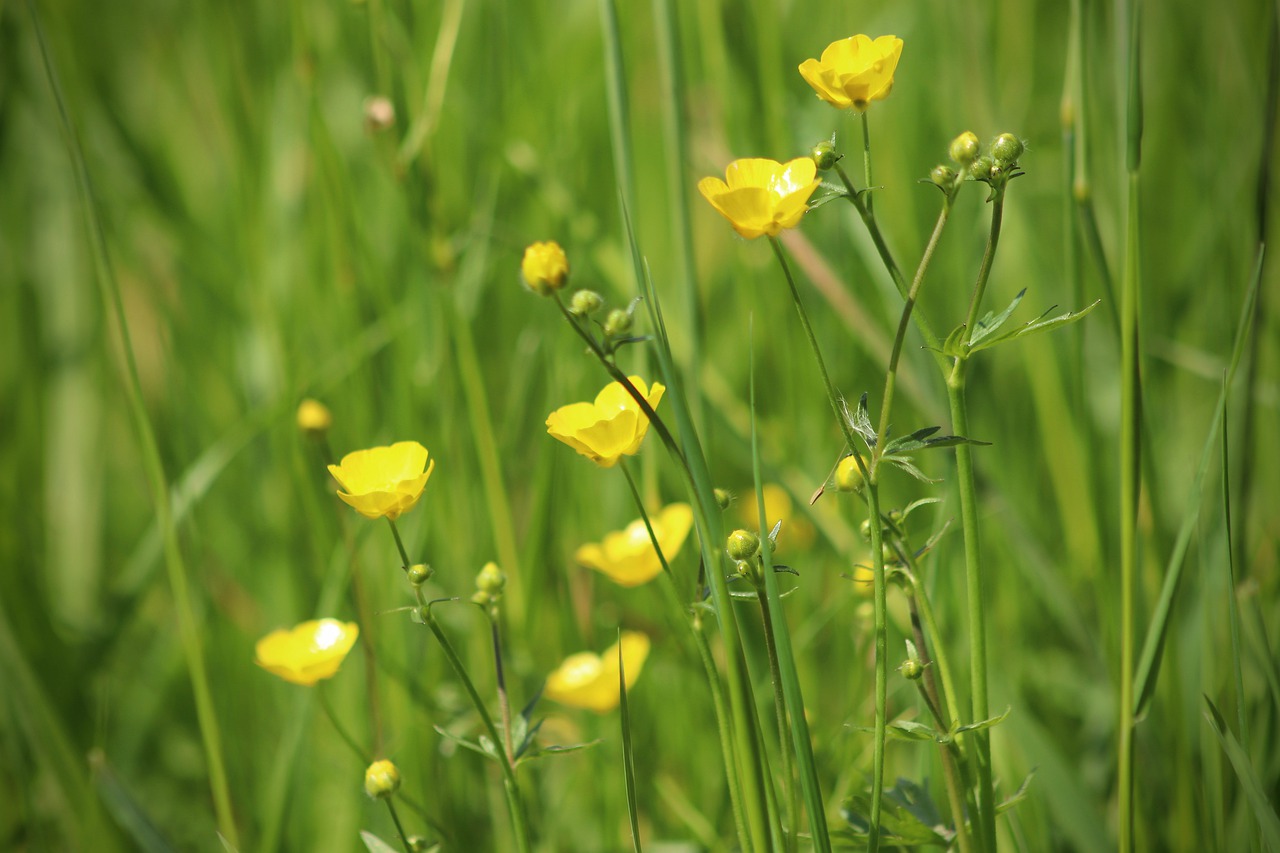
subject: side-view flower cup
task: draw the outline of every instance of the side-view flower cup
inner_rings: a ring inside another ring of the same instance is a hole
[[[661,562],[642,519],[637,519],[622,530],[608,533],[601,543],[584,544],[575,553],[575,560],[580,564],[599,571],[621,586],[634,587],[650,581],[662,571]],[[678,553],[692,526],[693,516],[691,507],[684,503],[674,503],[665,507],[651,519],[653,530],[665,558],[669,561]]]
[[[764,235],[777,236],[782,230],[796,226],[807,209],[808,200],[820,183],[812,157],[802,157],[783,163],[763,158],[749,158],[736,160],[727,167],[725,181],[715,177],[702,178],[697,187],[711,205],[730,222],[734,229],[744,238],[751,239]]]
[[[336,674],[346,656],[358,638],[360,628],[354,623],[346,623],[330,618],[302,622],[291,629],[278,629],[261,638],[255,646],[255,664],[291,683],[308,686]]]
[[[561,704],[593,711],[597,713],[606,713],[619,705],[619,677],[618,658],[619,644],[615,643],[598,656],[592,652],[581,652],[569,656],[548,676],[544,690],[545,697]],[[650,640],[646,634],[624,630],[621,635],[621,647],[626,687],[629,691],[638,677],[650,651]]]
[[[649,419],[622,383],[614,382],[602,389],[593,402],[574,403],[560,408],[550,414],[546,421],[548,433],[602,467],[614,467],[621,457],[637,453],[649,427]],[[629,380],[651,408],[656,409],[666,387],[655,381],[651,388],[639,376],[629,376]]]
[[[837,108],[849,108],[857,112],[864,112],[872,101],[886,98],[892,89],[895,71],[902,51],[903,40],[891,35],[881,36],[873,40],[864,34],[859,34],[831,43],[822,53],[820,59],[808,59],[799,66],[799,72],[820,97]]]
[[[342,487],[337,494],[341,499],[365,517],[372,519],[384,517],[393,521],[417,503],[434,468],[434,460],[429,460],[428,450],[416,441],[406,441],[383,447],[376,447],[347,454],[338,465],[329,465],[328,470]]]

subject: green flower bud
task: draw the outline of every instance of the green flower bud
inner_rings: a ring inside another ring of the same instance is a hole
[[[902,523],[905,517],[901,509],[896,508],[889,510],[888,514],[889,520],[895,525],[900,526]]]
[[[760,541],[757,535],[744,529],[739,529],[732,532],[728,538],[726,549],[731,559],[738,561],[751,561],[760,551]]]
[[[596,292],[586,289],[577,291],[573,294],[567,311],[575,317],[584,317],[593,314],[603,306],[604,302],[603,298]]]
[[[990,182],[992,172],[995,167],[993,159],[987,155],[982,155],[972,162],[969,166],[969,173],[972,178],[979,181]]]
[[[623,309],[614,309],[607,316],[604,326],[604,331],[606,335],[612,337],[624,334],[629,331],[632,325],[632,317],[630,313]]]
[[[957,173],[954,169],[946,165],[940,164],[933,169],[930,174],[930,179],[936,186],[949,191],[955,183]]]
[[[365,791],[371,798],[378,799],[390,798],[400,787],[401,781],[399,771],[391,761],[383,759],[373,762],[366,770],[364,783]]]
[[[819,171],[827,171],[834,167],[842,156],[836,152],[834,142],[830,140],[825,140],[815,145],[811,150],[810,155]]]
[[[1018,159],[1024,151],[1024,145],[1020,139],[1011,133],[1003,133],[992,143],[991,154],[996,164],[1003,170],[1007,170],[1016,165]]]
[[[882,558],[885,565],[887,565],[893,562],[897,559],[896,553],[892,547],[888,542],[882,542]]]
[[[431,848],[429,840],[425,837],[420,835],[412,835],[406,839],[409,849],[415,853],[425,853]]]
[[[907,659],[898,668],[901,674],[909,680],[917,680],[923,676],[923,665],[917,660]]]
[[[433,574],[431,567],[424,564],[416,564],[409,567],[407,571],[407,576],[410,583],[416,587],[420,586],[428,580]]]
[[[865,541],[870,541],[872,533],[870,519],[868,518],[862,520],[860,527],[860,532]]]
[[[949,155],[951,159],[963,166],[971,164],[979,155],[980,147],[977,136],[971,131],[966,131],[952,141],[949,148]]]
[[[717,504],[722,511],[726,509],[733,501],[734,497],[732,493],[724,489],[716,488],[714,491],[714,496]]]

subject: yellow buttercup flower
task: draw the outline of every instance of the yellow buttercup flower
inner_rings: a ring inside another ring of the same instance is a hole
[[[335,619],[327,618],[302,623],[291,629],[279,629],[270,633],[257,642],[255,663],[286,681],[308,686],[335,674],[358,637],[359,629],[355,623],[345,623]]]
[[[569,273],[567,257],[562,247],[552,241],[534,242],[525,249],[521,264],[521,273],[524,282],[529,289],[544,296],[563,287],[567,281]]]
[[[582,652],[569,656],[547,678],[543,694],[548,698],[565,705],[605,713],[619,705],[619,679],[618,656],[619,644],[615,643],[599,655],[589,652]],[[644,633],[624,631],[621,636],[621,647],[626,689],[630,690],[639,675],[650,649],[650,640]]]
[[[622,383],[614,382],[604,388],[592,403],[580,402],[562,407],[551,413],[546,421],[548,433],[604,468],[613,467],[623,455],[636,455],[649,427],[649,419]],[[666,388],[660,383],[654,382],[651,389],[639,376],[629,376],[629,380],[651,408],[655,410]]]
[[[434,468],[434,460],[428,460],[428,451],[415,440],[391,445],[352,452],[343,457],[339,465],[329,465],[328,469],[345,491],[339,490],[338,496],[364,516],[373,519],[383,517],[394,520],[417,503]]]
[[[661,572],[661,563],[647,531],[643,519],[636,519],[623,530],[607,533],[602,543],[585,544],[576,550],[575,558],[578,563],[601,572],[620,585],[626,587],[638,586],[651,580]],[[668,562],[677,554],[691,529],[693,518],[691,507],[684,503],[674,503],[665,507],[651,519],[654,533]]]
[[[799,72],[820,97],[837,108],[851,108],[859,113],[865,111],[871,102],[888,96],[892,88],[894,74],[902,51],[903,40],[891,35],[880,36],[874,40],[865,35],[859,34],[831,43],[823,52],[820,59],[808,59],[799,66]]]
[[[820,183],[812,157],[803,157],[784,163],[762,158],[740,159],[728,164],[725,181],[715,177],[702,178],[697,188],[713,207],[726,218],[741,236],[750,240],[763,235],[776,236],[783,229],[795,227],[806,210],[808,199]]]
[[[323,404],[313,399],[308,398],[301,401],[296,412],[296,422],[299,429],[305,433],[314,434],[322,433],[328,430],[332,424],[332,415],[329,409]]]

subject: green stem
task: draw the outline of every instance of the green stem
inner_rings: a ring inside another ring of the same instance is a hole
[[[964,542],[971,656],[971,713],[974,721],[989,719],[985,614],[985,602],[975,481],[971,445],[959,444],[955,450]],[[994,789],[992,779],[989,732],[984,729],[972,733],[978,776],[978,807],[979,839],[984,849],[996,850]],[[1004,196],[1003,187],[993,187],[992,217],[988,240],[966,318],[966,331],[971,335],[975,325],[998,245],[1002,224]],[[953,369],[946,380],[954,434],[969,436],[966,393],[967,356],[955,358]]]
[[[865,491],[867,495],[871,534],[871,543],[874,583],[875,713],[871,814],[869,818],[868,853],[877,853],[880,841],[880,819],[882,806],[887,707],[887,663],[886,590],[882,530],[880,522],[879,491],[873,467],[872,477],[867,480]]]
[[[788,831],[784,835],[788,852],[797,849],[799,827],[799,803],[793,767],[794,762],[790,740],[790,729],[783,691],[783,684],[769,603],[765,587],[762,582],[756,586],[757,597],[761,611],[762,625],[770,669],[781,759],[781,771],[785,785]],[[818,815],[813,822],[822,818]]]
[[[412,564],[411,562],[395,521],[388,517],[387,520],[393,534],[398,551],[402,560],[402,567],[406,572]]]
[[[387,806],[406,853],[414,853],[408,839],[408,836],[404,829],[393,803],[392,798],[390,796],[383,798]]]
[[[422,604],[418,610],[419,615],[425,625],[432,631],[451,666],[461,682],[492,741],[496,745],[503,742],[503,738],[454,648],[430,612],[430,604]],[[528,853],[532,850],[527,822],[513,766],[509,761],[498,761],[503,776],[509,814],[518,849],[522,853]]]
[[[346,746],[365,764],[369,764],[371,760],[367,751],[362,748],[355,739],[340,722],[329,701],[326,690],[323,686],[317,686],[317,693],[321,707],[332,726]]]
[[[515,755],[512,738],[511,718],[509,697],[506,689],[501,647],[501,639],[497,609],[496,606],[486,612],[491,628],[491,636],[494,660],[496,688],[502,717],[503,741],[505,748],[505,755],[507,763],[514,763]]]
[[[663,573],[674,581],[671,569],[662,549],[637,485],[631,472],[625,460],[620,459],[618,467],[622,469],[631,494],[647,533],[659,560]]]
[[[145,406],[130,328],[111,260],[94,187],[90,177],[76,127],[71,120],[35,2],[28,3],[46,75],[56,106],[75,177],[96,267],[99,292],[106,313],[114,318],[125,368],[125,390],[130,413],[137,430],[145,475],[151,490],[158,528],[162,531],[166,569],[174,601],[181,644],[189,674],[208,770],[209,780],[219,832],[232,847],[240,846],[222,751],[221,736],[203,653],[203,646],[172,509],[170,489],[155,433]]]
[[[883,447],[887,441],[890,415],[896,384],[897,370],[908,326],[928,267],[946,224],[953,206],[954,193],[962,179],[958,177],[952,192],[945,194],[943,205],[907,293],[895,336],[887,371],[881,407],[876,446],[873,450],[871,468],[873,472],[877,466]]]
[[[871,150],[868,113],[864,110],[860,115],[863,140],[864,183],[867,189],[867,194],[865,205],[867,217],[873,224],[875,220],[873,206],[872,188],[873,186]]]

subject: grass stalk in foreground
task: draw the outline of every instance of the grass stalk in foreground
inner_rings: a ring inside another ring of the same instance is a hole
[[[1140,0],[1133,0],[1128,61],[1126,166],[1128,197],[1125,263],[1121,296],[1121,383],[1119,453],[1120,479],[1120,517],[1121,633],[1120,688],[1118,700],[1118,847],[1121,853],[1130,853],[1134,848],[1135,809],[1134,796],[1134,654],[1135,636],[1134,593],[1137,569],[1137,520],[1141,451],[1140,410],[1141,381],[1139,359],[1139,307],[1141,278],[1140,201],[1139,175],[1141,156],[1142,116],[1140,61]]]
[[[28,4],[49,86],[55,101],[65,141],[72,164],[94,258],[100,295],[106,315],[114,319],[125,365],[124,383],[128,406],[138,434],[143,467],[150,488],[158,526],[163,534],[165,562],[175,607],[181,643],[193,691],[198,723],[201,733],[219,833],[229,844],[238,848],[239,842],[222,751],[221,736],[204,657],[203,646],[187,577],[187,572],[172,512],[170,489],[154,430],[146,410],[128,320],[110,256],[95,193],[77,131],[69,113],[34,1]]]

